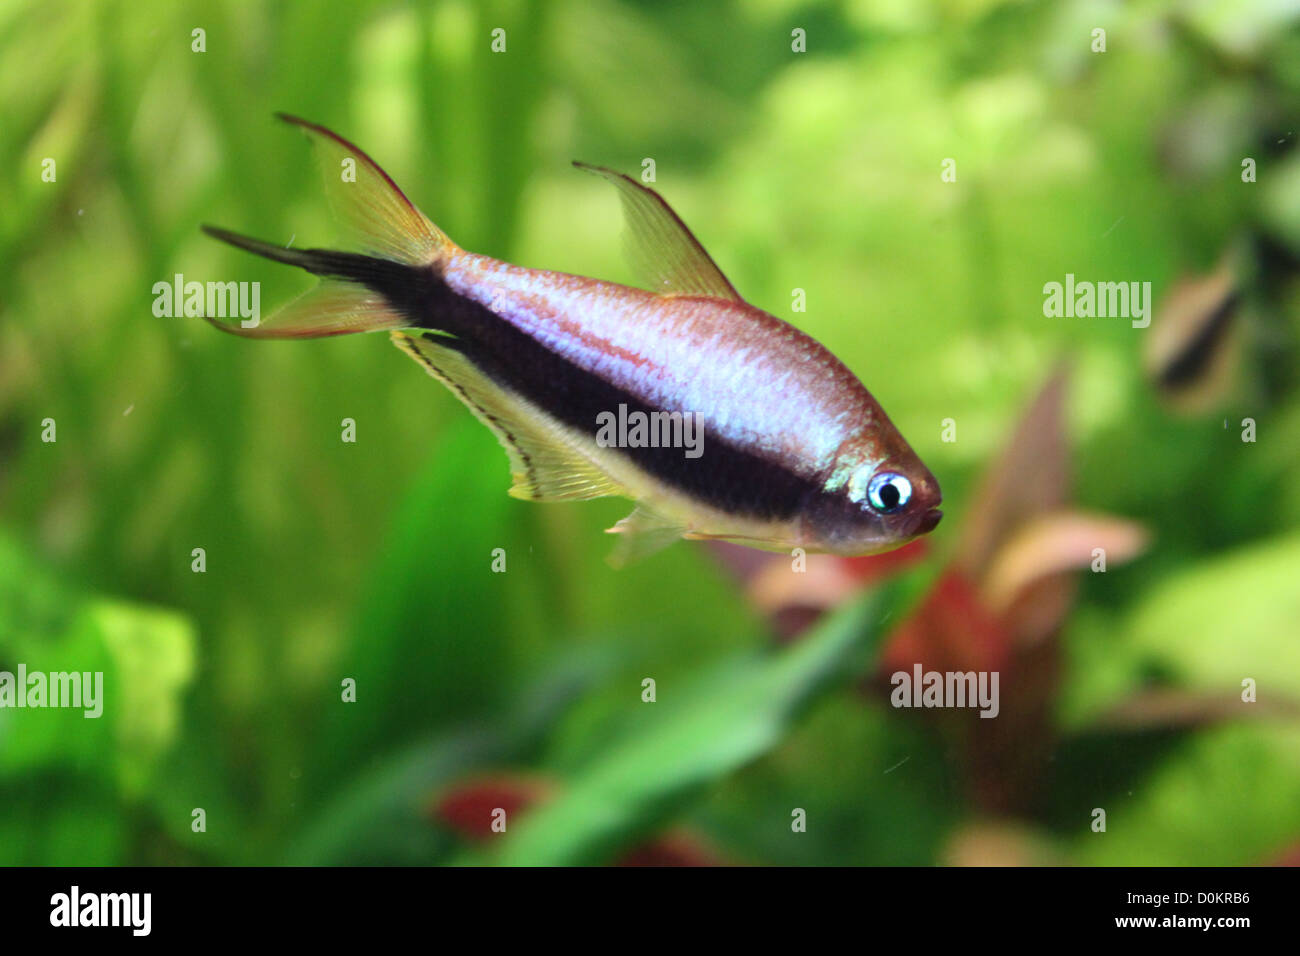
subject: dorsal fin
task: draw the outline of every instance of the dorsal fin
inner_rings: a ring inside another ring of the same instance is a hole
[[[640,272],[653,292],[670,295],[695,295],[744,301],[682,221],[656,192],[627,176],[613,170],[574,161],[576,167],[603,177],[619,189],[626,221],[628,253],[634,267]]]

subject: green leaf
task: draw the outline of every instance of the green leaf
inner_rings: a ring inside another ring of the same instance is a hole
[[[835,677],[842,675],[878,644],[883,624],[897,606],[902,589],[896,584],[838,612],[811,635],[784,652],[729,660],[676,699],[665,698],[646,706],[644,725],[614,744],[568,782],[559,798],[527,815],[509,835],[498,853],[477,861],[539,866],[598,863],[661,821],[685,797],[754,760],[779,742],[796,714]]]
[[[472,772],[521,762],[561,711],[610,668],[609,654],[588,652],[562,660],[519,696],[511,712],[490,726],[474,726],[436,735],[386,754],[347,779],[313,817],[288,850],[287,862],[293,865],[427,865],[438,862],[457,846],[451,834],[435,825],[428,811],[438,789]]]
[[[114,709],[118,776],[126,793],[140,793],[147,788],[155,762],[179,734],[182,698],[194,674],[195,634],[187,618],[173,612],[102,599],[86,609],[111,660],[113,680],[107,684],[105,707]]]
[[[1297,585],[1297,570],[1300,566],[1300,534],[1233,551],[1219,560],[1206,562],[1157,586],[1135,612],[1125,631],[1134,651],[1158,662],[1180,685],[1204,689],[1220,689],[1227,695],[1240,696],[1242,678],[1255,678],[1261,695],[1281,692],[1300,700],[1300,656],[1294,652],[1300,632],[1300,589]]]
[[[319,739],[319,773],[337,779],[372,755],[425,737],[442,723],[492,709],[505,695],[500,675],[511,672],[510,604],[523,575],[491,573],[492,548],[502,547],[512,556],[527,549],[527,524],[513,519],[523,506],[503,494],[507,471],[492,439],[468,422],[450,430],[399,510],[350,631],[350,651],[338,667],[338,677],[356,680],[356,702],[342,704],[337,680],[329,691],[332,706]]]
[[[1264,864],[1293,841],[1300,828],[1300,753],[1295,746],[1295,727],[1237,724],[1205,731],[1187,740],[1177,751],[1119,797],[1097,805],[1084,799],[1079,807],[1074,860],[1082,865],[1238,866]],[[1091,832],[1092,806],[1106,809],[1106,833]]]
[[[182,697],[192,675],[195,637],[189,621],[174,612],[114,600],[89,598],[56,580],[52,572],[8,539],[0,539],[0,670],[15,672],[22,664],[28,673],[78,673],[95,688],[95,703],[83,698],[81,706],[0,709],[0,817],[21,822],[0,827],[0,862],[106,866],[118,862],[124,843],[122,800],[147,794],[159,759],[177,737]]]
[[[89,599],[56,582],[51,574],[10,542],[0,542],[0,599],[8,611],[0,629],[0,668],[11,670],[23,664],[28,672],[99,674],[100,715],[88,716],[87,707],[26,709],[0,712],[0,771],[71,764],[83,772],[98,769],[114,777],[127,793],[138,793],[146,787],[156,759],[177,736],[182,695],[192,676],[195,638],[190,622],[174,612],[108,599]]]

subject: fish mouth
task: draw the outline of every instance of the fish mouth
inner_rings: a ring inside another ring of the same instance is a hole
[[[916,537],[930,532],[938,525],[943,515],[942,511],[938,508],[931,508],[919,514],[913,521],[908,531],[908,537]]]

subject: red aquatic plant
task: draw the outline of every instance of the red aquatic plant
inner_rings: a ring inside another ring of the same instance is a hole
[[[1147,534],[1134,522],[1080,511],[1071,502],[1064,410],[1069,374],[1064,364],[1054,372],[1024,414],[1001,455],[988,467],[968,505],[954,516],[958,532],[949,557],[919,605],[887,636],[873,674],[863,683],[864,693],[887,704],[895,673],[997,673],[999,682],[999,713],[995,719],[981,719],[976,709],[943,708],[902,713],[938,725],[966,773],[975,803],[988,812],[1007,812],[1031,800],[1055,740],[1051,710],[1058,691],[1061,650],[1057,637],[1075,601],[1079,570],[1110,568],[1133,558],[1143,549]],[[754,604],[769,614],[782,638],[796,636],[825,611],[847,600],[870,584],[928,559],[929,542],[921,540],[893,553],[850,560],[829,555],[757,556],[719,548],[719,555],[741,578]]]
[[[894,674],[972,672],[998,675],[997,717],[984,720],[977,709],[942,708],[907,714],[939,723],[965,773],[973,801],[987,813],[1019,811],[1033,798],[1056,739],[1052,711],[1059,686],[1061,660],[1060,631],[1075,602],[1079,570],[1101,570],[1130,560],[1143,549],[1147,534],[1133,522],[1076,510],[1070,502],[1064,407],[1069,372],[1063,365],[1051,376],[1018,425],[1006,449],[985,474],[968,508],[951,558],[919,605],[892,633],[864,690],[874,698],[888,700]]]

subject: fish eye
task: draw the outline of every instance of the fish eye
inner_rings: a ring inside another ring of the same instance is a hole
[[[902,475],[891,472],[882,472],[873,476],[869,484],[867,497],[872,509],[882,513],[892,513],[901,509],[907,505],[912,495],[912,487],[910,481]]]

